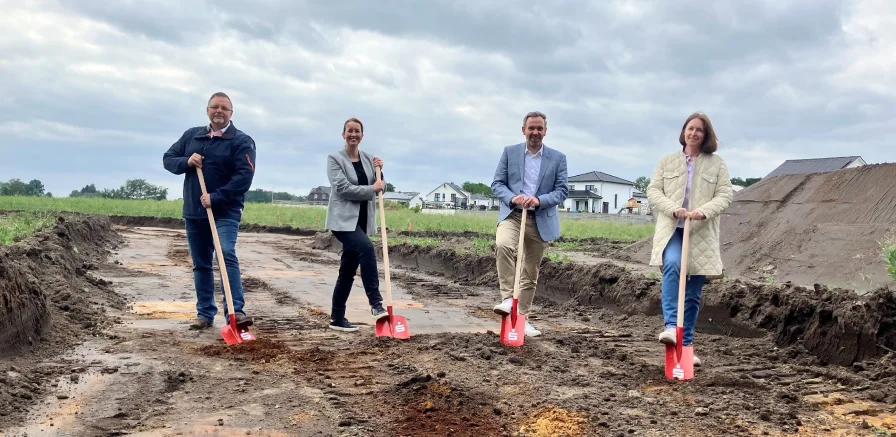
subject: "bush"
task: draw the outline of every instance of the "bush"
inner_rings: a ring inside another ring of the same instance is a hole
[[[888,274],[896,281],[896,233],[890,235],[881,242],[882,256],[887,266]]]

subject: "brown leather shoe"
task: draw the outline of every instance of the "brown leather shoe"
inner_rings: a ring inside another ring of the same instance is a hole
[[[197,318],[189,325],[189,329],[194,330],[199,330],[206,329],[212,327],[212,323],[211,323],[206,320],[202,318]]]

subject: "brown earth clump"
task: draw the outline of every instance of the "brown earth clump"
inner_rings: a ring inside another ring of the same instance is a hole
[[[527,422],[522,426],[520,431],[526,436],[535,437],[577,437],[586,435],[588,422],[588,418],[584,415],[579,413],[572,412],[550,405],[536,410],[529,418]]]

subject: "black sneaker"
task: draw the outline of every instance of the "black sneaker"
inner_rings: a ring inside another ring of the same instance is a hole
[[[371,313],[374,319],[377,320],[388,316],[388,312],[385,310],[381,304],[379,304],[371,308]]]
[[[338,322],[333,320],[332,319],[329,325],[329,328],[335,330],[347,332],[353,332],[358,330],[359,328],[351,323],[345,318]]]

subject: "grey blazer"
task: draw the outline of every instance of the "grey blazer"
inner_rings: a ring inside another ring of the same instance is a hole
[[[332,231],[355,231],[360,213],[360,201],[367,200],[367,235],[374,235],[376,231],[376,198],[372,184],[376,181],[376,177],[373,162],[373,156],[363,151],[359,151],[360,160],[368,177],[368,185],[358,185],[358,177],[353,166],[351,159],[344,149],[328,155],[327,164],[327,173],[331,188],[327,211],[325,228]]]

